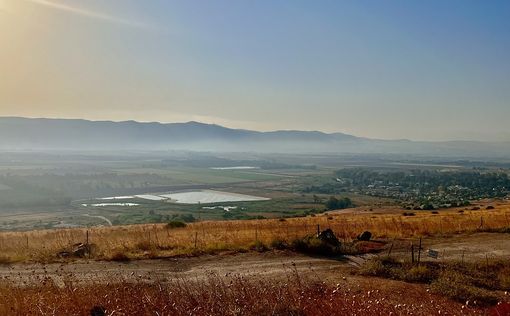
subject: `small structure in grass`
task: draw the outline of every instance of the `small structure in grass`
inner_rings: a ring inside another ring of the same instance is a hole
[[[364,231],[363,233],[357,236],[357,240],[362,241],[370,241],[372,237],[372,233],[368,231]]]

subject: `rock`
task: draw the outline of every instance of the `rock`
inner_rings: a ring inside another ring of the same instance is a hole
[[[372,237],[372,233],[368,231],[365,231],[356,238],[360,241],[370,241],[371,237]]]
[[[73,245],[71,249],[65,249],[57,253],[57,256],[61,258],[76,257],[83,258],[90,254],[91,252],[91,246],[93,245],[88,245],[81,243],[77,243]]]
[[[322,241],[330,245],[335,247],[339,247],[340,246],[340,242],[334,233],[331,229],[327,229],[319,233],[318,238]]]
[[[73,256],[82,258],[86,256],[89,252],[88,246],[82,243],[79,243],[74,245],[74,248],[72,252],[73,254]]]
[[[68,251],[61,251],[57,253],[57,257],[62,258],[67,258],[72,254]]]

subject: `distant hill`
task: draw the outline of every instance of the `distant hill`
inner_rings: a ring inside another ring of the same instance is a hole
[[[163,124],[159,123],[146,123],[131,121],[118,122],[65,119],[34,119],[15,117],[0,117],[0,150],[31,150],[35,151],[50,150],[179,150],[292,153],[367,153],[406,154],[432,156],[478,157],[510,157],[510,143],[497,143],[470,141],[426,142],[403,140],[382,140],[363,138],[341,133],[326,133],[315,131],[284,131],[262,132],[239,129],[232,129],[216,125],[196,122]]]

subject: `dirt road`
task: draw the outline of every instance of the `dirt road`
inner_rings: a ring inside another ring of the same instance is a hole
[[[65,263],[39,264],[20,264],[0,266],[0,279],[13,281],[18,284],[32,284],[40,282],[45,278],[50,278],[58,285],[63,285],[67,277],[75,282],[111,282],[115,280],[131,280],[135,279],[148,280],[159,279],[163,281],[174,278],[202,278],[214,273],[221,276],[232,275],[240,275],[250,277],[282,277],[295,270],[302,272],[311,273],[325,277],[337,271],[342,267],[346,268],[352,260],[361,260],[355,257],[332,259],[310,257],[290,252],[276,251],[262,253],[246,253],[231,255],[205,256],[187,258],[140,260],[122,263],[102,261],[81,261]]]
[[[122,263],[116,262],[85,260],[64,263],[0,265],[0,279],[9,280],[22,285],[36,284],[48,277],[58,285],[63,285],[67,279],[77,282],[112,282],[116,280],[146,280],[150,282],[156,279],[163,281],[176,278],[189,279],[198,279],[206,277],[211,274],[216,274],[220,276],[237,275],[256,278],[261,277],[277,278],[284,277],[293,271],[303,272],[303,275],[312,275],[322,280],[334,279],[338,280],[343,275],[347,275],[350,268],[358,266],[373,255],[355,256],[347,256],[335,258],[312,257],[287,251],[271,251],[262,253],[251,252],[245,253],[221,255],[206,255],[197,257],[185,258],[139,260]],[[426,249],[436,249],[440,254],[439,260],[461,259],[463,255],[466,261],[485,259],[487,254],[488,259],[510,259],[510,234],[477,233],[477,234],[439,238],[423,239],[423,249],[422,260],[435,260],[426,256]],[[391,256],[404,257],[408,255],[410,241],[400,241],[400,245],[396,247]]]
[[[422,238],[422,260],[437,260],[426,256],[429,249],[437,251],[439,255],[438,260],[452,260],[477,261],[489,259],[490,260],[506,260],[510,259],[510,234],[492,233],[476,233],[467,235],[454,235],[447,237]],[[396,256],[403,257],[411,255],[411,242],[414,246],[416,257],[418,252],[419,239],[415,238],[411,240],[395,242],[395,246],[392,254]]]

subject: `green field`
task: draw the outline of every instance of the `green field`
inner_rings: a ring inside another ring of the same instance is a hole
[[[443,166],[470,169],[477,164],[470,162],[411,161],[407,159],[399,162],[386,157],[365,156],[295,155],[252,155],[248,154],[216,155],[204,153],[166,152],[162,153],[68,153],[62,154],[6,153],[0,157],[0,230],[10,230],[40,228],[54,228],[78,225],[83,226],[97,225],[149,223],[155,222],[205,220],[274,218],[309,215],[324,211],[324,201],[330,196],[349,197],[356,206],[390,204],[395,200],[364,194],[358,194],[356,190],[342,190],[337,181],[335,171],[360,165],[375,170],[389,170],[415,168],[439,169]],[[266,201],[218,203],[222,205],[237,207],[227,212],[221,209],[203,209],[204,205],[190,205],[140,199],[131,199],[117,202],[128,202],[140,204],[136,206],[83,207],[82,204],[102,203],[101,198],[108,197],[206,189],[216,190],[272,198]],[[219,167],[224,168],[233,166],[253,166],[257,169],[212,169]],[[500,167],[483,164],[484,168]],[[317,202],[317,195],[321,201]]]

